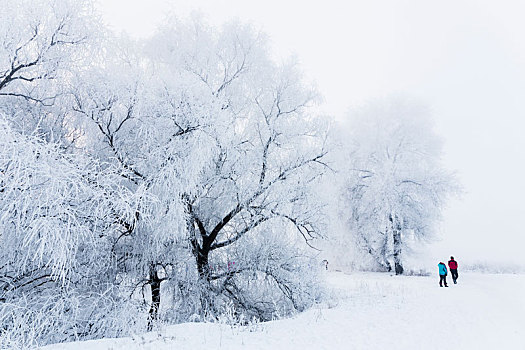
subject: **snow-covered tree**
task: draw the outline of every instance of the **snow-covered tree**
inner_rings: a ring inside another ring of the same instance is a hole
[[[432,126],[428,112],[425,108],[402,100],[391,99],[384,101],[377,101],[353,112],[349,141],[346,146],[347,159],[344,165],[345,201],[344,211],[360,247],[370,254],[378,265],[390,271],[393,263],[396,274],[403,274],[403,252],[407,247],[407,243],[420,238],[429,238],[433,235],[448,197],[459,189],[452,176],[441,165],[441,143]]]
[[[95,47],[92,39],[98,35],[94,30],[91,4],[86,1],[7,1],[2,1],[2,20],[0,24],[0,143],[0,239],[2,250],[0,257],[1,296],[0,317],[3,331],[0,337],[0,348],[34,347],[38,344],[104,336],[117,336],[135,323],[133,313],[138,313],[138,307],[118,289],[117,262],[111,239],[120,227],[108,213],[118,211],[121,217],[134,215],[135,194],[120,186],[119,177],[111,165],[81,149],[87,140],[75,122],[68,92],[71,81],[95,57],[96,51],[85,52]],[[107,195],[116,191],[120,201]]]
[[[73,136],[65,126],[68,111],[60,110],[58,101],[64,96],[67,79],[72,76],[72,69],[85,63],[89,55],[85,55],[85,49],[92,43],[95,36],[91,4],[87,1],[53,0],[18,1],[4,0],[2,4],[2,19],[0,23],[0,109],[15,129],[28,133],[36,132],[51,140],[65,141]]]
[[[111,176],[106,176],[102,167],[85,155],[66,153],[59,145],[46,142],[45,138],[22,134],[10,127],[3,117],[0,122],[0,244],[2,248],[0,255],[0,319],[4,330],[0,339],[1,347],[34,346],[39,342],[63,341],[75,339],[82,333],[91,337],[107,333],[107,328],[100,329],[101,322],[106,323],[118,306],[117,300],[123,300],[114,286],[115,264],[109,243],[105,237],[109,228],[114,225],[105,216],[114,204],[104,195],[113,185]],[[97,301],[102,296],[113,304],[102,305]]]
[[[169,101],[175,104],[167,109],[162,96],[170,92],[149,84],[142,69],[133,63],[109,57],[104,67],[93,67],[75,78],[72,89],[74,111],[77,125],[82,126],[82,136],[79,140],[85,151],[108,166],[107,170],[118,177],[118,185],[108,189],[106,195],[114,202],[107,214],[116,225],[115,230],[108,233],[118,265],[124,287],[133,289],[149,285],[151,294],[150,318],[156,319],[160,300],[160,285],[162,278],[158,276],[158,269],[164,266],[165,254],[170,254],[172,245],[185,229],[185,209],[181,203],[181,191],[189,177],[189,167],[185,168],[188,147],[186,135],[194,131],[178,110],[176,104],[192,104],[190,100]],[[133,202],[126,196],[132,194]]]
[[[70,110],[65,103],[64,89],[75,68],[82,60],[83,49],[88,45],[92,19],[88,2],[58,1],[7,1],[2,1],[2,19],[0,27],[0,243],[2,247],[0,257],[0,318],[3,330],[0,337],[0,348],[31,347],[47,342],[71,340],[82,336],[95,337],[106,333],[111,327],[108,321],[123,303],[114,287],[114,264],[110,246],[105,237],[114,224],[107,220],[106,212],[114,206],[106,195],[108,189],[115,187],[114,177],[105,173],[105,166],[78,149],[65,150],[75,142],[74,127],[67,120]],[[119,335],[119,327],[113,324],[114,335]],[[108,305],[100,304],[102,294]]]
[[[150,319],[156,319],[161,302],[161,282],[166,280],[173,296],[173,315],[179,321],[194,315],[216,317],[233,303],[238,316],[266,319],[308,304],[312,299],[305,298],[314,284],[312,277],[308,283],[308,253],[295,238],[297,234],[307,242],[320,234],[319,225],[323,219],[318,210],[321,204],[314,201],[312,188],[324,170],[323,158],[326,153],[324,129],[307,110],[317,97],[314,91],[305,87],[294,63],[278,66],[269,61],[263,38],[247,26],[232,23],[219,32],[199,22],[167,26],[147,47],[155,55],[129,58],[129,52],[119,51],[114,65],[108,57],[104,67],[88,71],[74,86],[74,110],[87,122],[84,127],[90,152],[112,164],[121,176],[121,185],[142,198],[132,217],[122,217],[114,210],[115,220],[122,225],[121,234],[115,237],[115,251],[120,252],[123,269],[135,286],[150,285]]]
[[[313,197],[312,189],[325,170],[324,165],[326,128],[319,124],[309,109],[317,97],[316,92],[305,86],[295,64],[274,65],[268,58],[264,38],[248,26],[232,23],[217,31],[196,21],[185,25],[169,26],[159,33],[154,44],[162,62],[177,69],[177,74],[189,75],[212,100],[216,108],[200,129],[206,133],[213,148],[206,165],[199,174],[196,192],[183,194],[189,213],[188,236],[195,263],[195,273],[188,282],[180,279],[181,274],[172,278],[183,292],[175,294],[182,298],[187,291],[196,310],[187,310],[203,315],[217,316],[225,306],[231,305],[238,316],[268,319],[295,309],[301,309],[312,301],[306,296],[313,283],[308,270],[308,255],[296,239],[297,235],[307,242],[321,234],[320,228],[323,218],[319,210],[321,205]]]
[[[322,234],[323,217],[314,191],[324,171],[326,128],[310,110],[318,95],[304,83],[295,63],[276,65],[269,59],[264,37],[246,25],[233,23],[216,30],[200,22],[170,23],[145,45],[120,38],[100,39],[98,48],[87,36],[98,36],[90,24],[89,7],[83,2],[43,1],[6,2],[9,24],[0,23],[0,147],[0,289],[1,346],[33,346],[74,339],[122,335],[127,327],[153,325],[162,312],[171,321],[213,318],[229,313],[237,320],[250,318],[269,319],[306,307],[318,297],[317,282],[311,264],[310,241]],[[137,303],[143,295],[146,303]]]

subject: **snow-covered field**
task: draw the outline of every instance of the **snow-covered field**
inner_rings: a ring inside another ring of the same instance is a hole
[[[46,350],[153,349],[189,349],[193,350],[208,349],[272,349],[302,350],[310,349],[525,349],[525,275],[462,273],[457,285],[449,283],[449,288],[439,288],[437,276],[424,277],[414,276],[397,277],[389,274],[373,273],[345,274],[341,272],[329,272],[326,277],[336,300],[298,315],[293,318],[248,326],[234,327],[218,324],[189,323],[168,327],[161,331],[131,338],[98,340],[47,346]]]

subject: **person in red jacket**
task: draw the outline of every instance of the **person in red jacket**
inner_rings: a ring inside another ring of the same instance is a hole
[[[457,270],[458,266],[457,261],[455,261],[453,256],[451,256],[449,262],[448,260],[448,264],[453,281],[454,284],[457,284],[458,274]]]

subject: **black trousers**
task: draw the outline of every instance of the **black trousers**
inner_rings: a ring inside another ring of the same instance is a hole
[[[446,275],[440,275],[440,279],[439,283],[442,288],[443,284],[442,284],[444,281],[444,285],[447,286],[446,277]]]
[[[456,281],[458,278],[458,274],[457,269],[450,269],[451,275],[454,283],[456,283]]]

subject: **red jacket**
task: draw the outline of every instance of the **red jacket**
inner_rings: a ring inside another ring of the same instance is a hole
[[[457,265],[458,266],[456,261],[455,260],[452,260],[448,261],[449,270],[450,269],[457,269]]]

